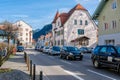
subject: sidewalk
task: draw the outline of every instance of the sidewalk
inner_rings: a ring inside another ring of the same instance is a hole
[[[17,52],[16,55],[10,57],[1,67],[2,68],[9,68],[13,69],[13,71],[6,73],[0,74],[0,80],[30,80],[29,76],[29,72],[26,64],[24,60],[24,53],[21,52]]]

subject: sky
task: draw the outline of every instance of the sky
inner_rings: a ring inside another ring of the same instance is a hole
[[[32,25],[30,26],[34,29],[33,30],[37,29],[41,29],[44,25],[50,24],[53,20],[56,13],[58,11],[62,13],[63,12],[67,12],[75,6],[75,5],[80,4],[89,11],[90,14],[92,15],[97,7],[100,1],[101,0],[0,0],[0,22],[6,21],[6,20],[10,22],[15,23],[17,21],[22,20],[26,22],[27,24]]]

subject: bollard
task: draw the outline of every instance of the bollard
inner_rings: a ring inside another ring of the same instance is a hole
[[[30,60],[30,76],[32,80],[32,60]]]
[[[2,56],[0,54],[0,68],[2,64]]]
[[[35,80],[35,76],[36,70],[36,65],[34,63],[33,68],[33,80]]]
[[[24,57],[26,63],[26,52],[24,52]]]
[[[28,71],[29,71],[30,66],[29,62],[30,63],[29,57],[27,55],[27,61]]]
[[[43,73],[44,72],[40,71],[40,80],[43,80]]]

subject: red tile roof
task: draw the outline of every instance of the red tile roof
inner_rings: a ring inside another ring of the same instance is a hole
[[[82,5],[78,4],[67,13],[63,13],[59,14],[58,10],[57,12],[54,19],[52,23],[55,23],[58,17],[60,17],[62,25],[64,25],[67,20],[68,20],[72,13],[76,10],[83,10],[87,11]]]

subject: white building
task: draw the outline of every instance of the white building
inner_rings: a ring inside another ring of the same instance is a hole
[[[25,45],[23,46],[28,47],[32,45],[32,37],[33,39],[32,27],[23,21],[17,21],[14,25],[18,26],[19,30],[18,35],[18,39],[20,42],[21,43],[23,44],[21,45]]]
[[[56,14],[54,19],[52,23],[53,41],[54,45],[64,46],[65,45],[70,45],[80,47],[82,46],[93,47],[96,45],[97,41],[97,27],[96,25],[91,18],[91,17],[88,11],[83,7],[79,4],[78,4],[67,13],[61,13],[61,15],[58,11]]]

